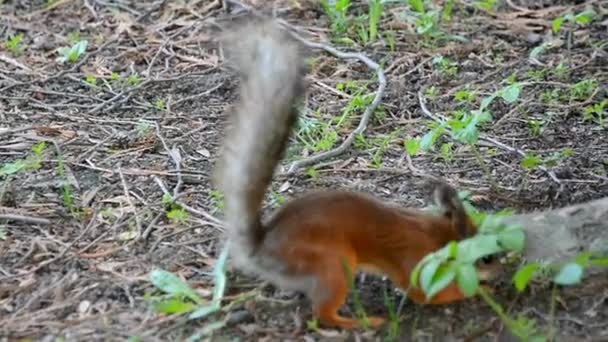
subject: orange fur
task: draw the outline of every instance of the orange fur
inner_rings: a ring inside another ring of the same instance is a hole
[[[475,233],[476,228],[464,211],[455,190],[444,184],[439,184],[435,190],[436,201],[444,210],[443,214],[435,215],[413,209],[405,209],[357,192],[331,191],[309,193],[286,204],[266,220],[261,220],[260,207],[274,170],[284,151],[297,114],[294,106],[304,93],[303,58],[298,44],[272,22],[264,20],[254,20],[227,36],[228,51],[241,76],[240,102],[236,106],[235,117],[224,144],[224,151],[216,172],[216,179],[225,199],[224,209],[228,235],[232,242],[231,257],[236,266],[266,279],[286,289],[302,291],[311,299],[315,315],[325,325],[349,328],[359,325],[355,320],[338,315],[338,311],[346,299],[349,287],[344,268],[345,264],[353,273],[360,269],[374,269],[386,274],[399,287],[408,289],[411,271],[424,256],[442,247],[449,241],[463,239]],[[428,301],[420,289],[411,289],[408,293],[411,299],[418,303],[443,304],[459,300],[465,297],[455,284],[451,284]],[[371,317],[369,321],[374,328],[385,322],[381,317]]]

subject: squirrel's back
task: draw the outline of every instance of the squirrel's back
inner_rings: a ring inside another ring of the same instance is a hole
[[[232,253],[234,261],[238,264],[249,259],[264,236],[264,229],[260,221],[259,212],[269,183],[286,147],[290,131],[297,120],[296,104],[305,91],[304,81],[305,66],[302,46],[277,24],[269,19],[254,18],[236,28],[224,37],[225,49],[228,58],[236,67],[240,80],[239,99],[232,117],[231,126],[222,145],[224,149],[216,171],[215,177],[219,190],[224,194],[224,206],[225,222],[230,239],[234,245]]]

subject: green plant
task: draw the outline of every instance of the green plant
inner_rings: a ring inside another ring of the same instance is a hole
[[[21,34],[12,35],[5,43],[5,47],[12,53],[17,56],[21,54],[23,50],[23,48],[20,44],[22,40],[23,36],[23,34],[19,33]]]
[[[321,0],[321,5],[324,11],[330,22],[331,31],[338,36],[343,34],[347,31],[348,25],[348,20],[347,16],[348,10],[350,6],[350,0]]]
[[[137,135],[139,137],[144,137],[151,133],[152,131],[153,126],[149,122],[143,121],[139,121],[136,127]]]
[[[465,88],[466,89],[461,89],[456,92],[454,96],[455,100],[462,104],[468,104],[466,105],[473,103],[476,97],[476,92],[474,91],[470,91],[469,89]]]
[[[512,334],[521,340],[528,341],[544,341],[553,337],[552,317],[554,316],[556,297],[556,285],[568,286],[580,283],[586,267],[593,266],[608,266],[608,258],[602,257],[595,257],[589,252],[583,252],[571,261],[564,264],[548,264],[532,263],[521,266],[512,279],[513,284],[519,292],[523,292],[532,279],[540,274],[550,278],[554,285],[550,305],[550,324],[547,334],[540,330],[535,321],[520,314],[514,318],[510,317],[498,302],[479,285],[477,274],[473,265],[475,261],[485,256],[506,251],[522,252],[525,240],[523,231],[520,226],[504,224],[503,218],[511,214],[510,211],[490,214],[481,212],[472,206],[468,201],[464,201],[465,208],[474,221],[479,224],[479,232],[475,236],[459,242],[451,242],[437,252],[428,255],[420,261],[412,273],[410,281],[413,287],[421,287],[428,299],[454,281],[465,295],[470,296],[477,294],[486,302],[503,322]]]
[[[589,8],[575,15],[576,14],[569,13],[562,16],[559,16],[552,21],[552,29],[554,34],[559,34],[564,24],[566,24],[566,40],[568,55],[568,59],[570,59],[571,51],[573,40],[573,30],[577,24],[582,25],[588,24],[595,15],[596,14],[593,9]]]
[[[447,142],[449,143],[444,143],[441,145],[440,152],[441,157],[447,162],[447,161],[451,161],[453,158],[452,152],[453,148],[453,143],[451,142]]]
[[[383,5],[381,0],[369,0],[369,37],[372,42],[377,38],[378,34],[378,24],[382,15],[383,9]]]
[[[543,124],[541,121],[537,120],[528,120],[527,123],[528,129],[531,135],[535,137],[536,137],[540,136],[543,131]]]
[[[223,211],[224,207],[224,205],[223,196],[219,190],[210,190],[209,193],[211,204],[213,208],[212,212],[215,213]]]
[[[403,13],[403,18],[410,23],[414,24],[416,33],[422,36],[424,43],[434,45],[435,41],[440,39],[447,38],[462,40],[462,38],[457,36],[450,36],[441,31],[441,22],[451,20],[454,1],[450,0],[443,2],[443,6],[435,4],[435,2],[419,0],[408,0],[407,3],[409,4],[410,10]]]
[[[96,85],[97,81],[97,78],[94,76],[86,76],[85,78],[85,82],[92,85]]]
[[[501,98],[508,103],[513,103],[518,100],[521,90],[521,84],[511,79],[510,84],[502,88],[490,95],[483,98],[478,109],[467,111],[455,111],[453,118],[442,119],[429,125],[430,130],[425,134],[415,143],[410,140],[408,151],[427,150],[433,150],[438,138],[448,131],[453,140],[465,145],[470,148],[481,167],[484,174],[494,189],[498,188],[497,184],[492,176],[489,168],[486,164],[481,153],[478,149],[476,145],[479,138],[479,127],[491,121],[492,117],[489,108],[490,104],[497,98]]]
[[[439,73],[446,76],[453,77],[457,74],[458,70],[457,63],[453,62],[446,58],[442,56],[438,56],[433,58],[432,63],[437,69]]]
[[[81,41],[80,33],[76,31],[75,31],[68,34],[68,40],[73,44],[75,44]]]
[[[160,98],[154,102],[154,106],[157,110],[162,111],[165,109],[165,103],[164,99]]]
[[[387,147],[398,133],[401,131],[397,130],[396,130],[390,134],[385,138],[381,140],[380,144],[377,149],[372,159],[372,165],[376,168],[380,168],[382,164],[382,155]]]
[[[138,84],[140,81],[139,75],[137,73],[133,73],[127,78],[126,83],[131,86],[134,85]]]
[[[64,62],[74,63],[85,53],[88,43],[86,40],[82,40],[69,47],[62,47],[56,50],[60,56],[55,59],[59,63],[66,63]]]
[[[153,270],[149,276],[151,283],[164,294],[159,296],[152,296],[147,294],[145,298],[152,303],[152,306],[155,311],[167,314],[188,314],[187,319],[192,320],[202,319],[222,309],[221,303],[224,296],[226,284],[226,274],[225,276],[229,247],[229,243],[227,243],[222,250],[215,264],[212,272],[213,282],[214,284],[212,301],[206,302],[182,280],[171,273],[163,270]],[[220,320],[214,322],[208,323],[200,330],[189,337],[186,341],[197,341],[216,330],[225,326],[227,320]]]
[[[563,149],[563,150],[555,152],[546,158],[536,155],[532,153],[525,153],[525,155],[522,159],[520,163],[521,166],[527,169],[535,169],[541,166],[553,167],[557,165],[561,161],[570,156],[575,152],[571,149]]]
[[[580,81],[570,87],[570,96],[571,100],[585,100],[592,95],[598,86],[598,81],[590,79],[586,79],[581,81]]]
[[[4,226],[0,226],[0,240],[4,241],[5,239],[6,241],[7,234],[6,230]]]
[[[466,211],[479,228],[478,234],[458,242],[452,241],[439,250],[424,257],[417,265],[410,275],[410,284],[414,287],[420,287],[429,299],[450,284],[454,279],[462,292],[467,296],[472,296],[477,292],[479,283],[476,270],[474,266],[475,262],[484,257],[507,251],[521,252],[524,247],[525,237],[522,227],[518,225],[505,225],[503,218],[510,215],[510,211],[491,213],[482,212],[478,210],[466,200],[468,194],[460,193]]]
[[[591,121],[602,127],[607,126],[608,124],[608,115],[607,109],[604,108],[608,105],[608,100],[604,98],[601,102],[585,107],[583,113],[583,121]]]
[[[272,205],[275,207],[278,207],[284,204],[285,202],[285,196],[275,191],[272,191],[270,192]]]
[[[439,95],[439,91],[437,87],[433,86],[429,86],[431,87],[426,88],[425,93],[425,97],[432,101],[436,100],[437,99]]]
[[[496,8],[496,0],[476,0],[478,1],[474,1],[474,3],[475,7],[488,11],[494,11]]]
[[[57,158],[58,162],[57,167],[57,174],[62,181],[63,184],[61,188],[62,201],[65,208],[75,217],[82,213],[79,209],[74,206],[73,199],[73,193],[72,186],[66,175],[66,168],[62,153],[57,146]]]
[[[22,171],[31,170],[36,170],[41,167],[42,157],[43,159],[42,153],[46,146],[46,142],[42,141],[32,146],[31,151],[32,153],[28,155],[25,159],[17,160],[13,162],[4,164],[0,169],[0,178],[9,176],[17,173]]]

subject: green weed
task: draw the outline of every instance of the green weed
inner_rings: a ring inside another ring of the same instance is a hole
[[[23,34],[19,34],[13,35],[5,42],[5,46],[12,54],[16,56],[20,55],[23,51],[23,46],[20,44],[23,38]]]
[[[60,56],[55,59],[59,63],[66,63],[64,62],[74,63],[85,53],[88,43],[86,40],[82,40],[69,47],[62,47],[56,50]]]
[[[591,121],[602,127],[608,126],[608,108],[605,107],[608,105],[608,100],[604,98],[601,102],[588,106],[584,108],[583,115],[583,121]]]

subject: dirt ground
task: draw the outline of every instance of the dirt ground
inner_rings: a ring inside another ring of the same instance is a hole
[[[221,217],[221,205],[209,180],[226,119],[224,114],[236,97],[235,74],[225,65],[216,40],[222,24],[247,12],[238,4],[224,8],[214,1],[60,0],[56,1],[0,1],[0,166],[35,157],[32,147],[45,140],[39,165],[0,176],[0,240],[0,341],[60,341],[119,340],[182,340],[220,318],[229,317],[227,326],[215,332],[213,340],[366,340],[382,339],[386,332],[350,332],[306,328],[311,316],[309,303],[299,295],[283,293],[257,280],[229,273],[227,305],[245,291],[253,298],[228,306],[224,312],[209,319],[189,321],[180,316],[155,313],[145,295],[154,291],[147,274],[158,267],[179,275],[201,295],[210,298],[214,280],[209,276],[219,251],[221,231],[209,216]],[[386,94],[363,135],[369,144],[357,143],[337,158],[317,163],[315,175],[301,169],[293,176],[276,176],[268,208],[312,189],[343,188],[364,191],[404,205],[422,207],[428,203],[428,191],[414,170],[442,177],[472,193],[477,207],[490,211],[509,207],[521,212],[563,206],[608,196],[608,106],[604,109],[605,125],[583,118],[585,108],[608,98],[608,4],[604,1],[500,1],[496,14],[474,8],[473,1],[455,1],[453,21],[442,23],[442,30],[467,40],[425,44],[412,25],[399,18],[407,6],[399,2],[387,5],[379,29],[394,34],[366,46],[332,42],[327,18],[317,1],[256,1],[263,10],[272,10],[307,39],[331,44],[344,51],[359,51],[385,67],[387,82]],[[520,154],[490,145],[480,145],[483,157],[499,187],[493,192],[472,151],[455,143],[450,160],[435,152],[419,153],[407,161],[403,141],[427,132],[429,120],[420,107],[418,92],[425,92],[429,110],[446,115],[457,108],[456,92],[468,86],[478,94],[474,102],[504,86],[510,75],[525,83],[517,103],[496,102],[491,106],[493,118],[482,133],[513,148],[545,157],[568,148],[573,153],[542,170],[522,168]],[[504,326],[481,299],[474,298],[464,303],[435,307],[420,307],[406,301],[400,320],[400,340],[509,340]],[[608,341],[608,278],[587,278],[581,286],[558,289],[554,324],[560,341]],[[316,49],[306,107],[324,122],[340,115],[354,97],[342,85],[354,80],[369,95],[377,90],[375,75],[357,60],[342,60]],[[512,315],[525,314],[545,330],[550,324],[550,288],[537,282],[523,294],[516,294],[507,275],[495,283],[496,299]],[[551,20],[569,11],[578,12],[591,5],[597,14],[589,24],[576,26],[570,51],[562,39],[534,60],[529,58],[532,49],[551,37]],[[392,288],[389,281],[369,276],[357,284],[366,313],[387,315],[382,292]],[[86,52],[74,63],[58,63],[56,48],[70,46],[79,39],[88,41]],[[167,190],[192,209],[181,220],[169,219],[162,196]],[[348,123],[340,128],[335,146],[354,129],[363,110],[356,107]],[[454,75],[432,64],[436,55],[457,63]],[[315,152],[294,143],[288,158],[295,160]],[[593,86],[573,98],[572,85],[587,79]],[[19,52],[3,44],[17,33],[23,34]],[[353,1],[352,14],[368,11],[362,1]],[[377,143],[399,130],[386,145]],[[354,310],[350,301],[344,309],[349,314]]]

